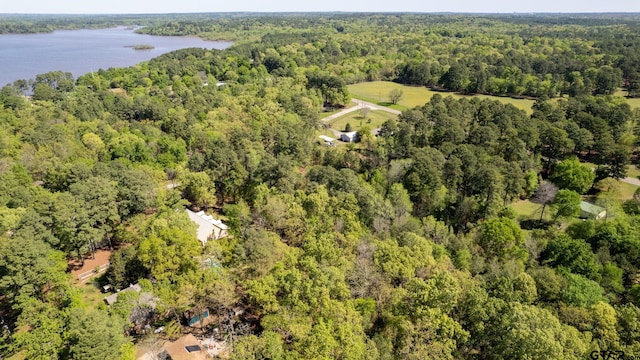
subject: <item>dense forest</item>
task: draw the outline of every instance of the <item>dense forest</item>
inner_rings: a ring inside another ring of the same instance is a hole
[[[565,15],[497,16],[395,14],[231,15],[152,17],[61,18],[47,25],[38,18],[12,18],[0,32],[34,32],[95,25],[149,25],[137,31],[157,35],[189,35],[237,41],[227,50],[183,49],[128,68],[103,69],[77,78],[58,70],[5,85],[0,91],[0,359],[132,359],[159,343],[189,333],[226,341],[222,357],[234,359],[576,359],[640,354],[640,190],[623,200],[618,185],[635,166],[640,126],[640,111],[626,100],[640,95],[640,17],[632,15]],[[358,142],[329,147],[317,139],[327,112],[351,105],[348,84],[377,80],[430,88],[442,92],[382,124],[377,134],[360,130]],[[94,296],[104,284],[120,290],[138,282],[143,292],[120,292],[111,306],[95,300],[70,272],[68,264],[88,261],[99,249],[111,252],[109,270],[91,279]],[[203,210],[228,223],[230,235],[202,246],[184,209]],[[534,98],[531,114],[494,98],[450,98],[449,92]],[[592,201],[607,211],[603,219],[579,219],[581,200]],[[522,218],[513,206],[526,198],[540,207],[535,218]],[[196,329],[185,315],[206,309],[213,321]]]

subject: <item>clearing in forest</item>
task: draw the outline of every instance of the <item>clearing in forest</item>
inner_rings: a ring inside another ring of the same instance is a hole
[[[68,264],[74,279],[82,283],[94,276],[105,271],[109,265],[109,261],[112,251],[100,249],[95,252],[94,256],[87,256],[83,265],[79,260],[75,259],[68,262]]]
[[[439,92],[430,90],[424,87],[416,86],[409,86],[387,81],[374,81],[348,85],[348,89],[353,97],[399,110],[403,110],[427,103],[435,94],[439,94],[443,96],[452,96],[455,98],[472,97],[485,98],[499,101],[506,104],[511,104],[518,108],[523,110],[528,114],[532,113],[532,106],[535,100],[525,99],[517,99],[509,97],[504,97],[485,95],[463,95],[451,92]],[[389,93],[392,89],[400,89],[404,92],[397,105],[390,104]]]
[[[352,112],[330,122],[332,128],[339,131],[344,132],[347,124],[351,124],[351,131],[357,131],[366,126],[373,130],[381,127],[384,122],[390,119],[395,120],[397,119],[397,115],[391,114],[387,112],[379,110],[368,111],[365,116],[359,111]]]

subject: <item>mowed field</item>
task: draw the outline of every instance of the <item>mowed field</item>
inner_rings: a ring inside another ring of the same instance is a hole
[[[521,200],[511,203],[510,205],[514,210],[517,216],[519,221],[526,220],[535,219],[539,219],[541,214],[542,209],[542,205],[534,203],[527,199],[528,200]],[[544,220],[550,220],[552,211],[553,211],[550,206],[547,206],[543,219]]]
[[[533,100],[483,95],[462,95],[451,92],[438,92],[430,90],[424,87],[412,86],[408,86],[386,81],[375,81],[349,85],[348,88],[353,97],[399,110],[403,110],[427,103],[435,94],[439,94],[443,96],[453,96],[454,98],[475,97],[482,99],[486,98],[499,101],[506,104],[510,104],[531,114],[531,108],[534,102]],[[389,92],[393,89],[399,89],[403,90],[403,95],[397,105],[390,105]]]
[[[372,102],[381,105],[390,107],[397,110],[403,110],[424,104],[429,101],[433,95],[440,94],[443,96],[453,96],[454,98],[473,97],[496,100],[506,104],[511,104],[518,108],[523,110],[528,114],[532,114],[532,107],[534,100],[484,95],[462,95],[451,92],[438,92],[430,90],[424,87],[403,85],[386,81],[375,81],[349,85],[348,88],[354,98]],[[390,104],[389,93],[392,89],[399,89],[403,90],[403,95],[398,104],[394,105]],[[626,100],[632,108],[640,108],[640,98],[630,98]],[[626,96],[626,92],[620,90],[614,95],[619,96]]]
[[[632,108],[640,108],[640,98],[629,98],[631,99],[627,99],[627,101],[631,107]]]
[[[330,122],[332,128],[343,132],[348,122],[351,125],[352,131],[357,131],[366,126],[372,129],[380,128],[384,122],[390,119],[395,120],[397,119],[397,115],[388,113],[388,112],[378,110],[367,113],[366,118],[358,111],[352,112]]]
[[[635,108],[640,108],[640,98],[625,98],[628,104],[629,104],[632,109]],[[617,89],[619,90],[614,93],[614,96],[624,97],[627,95],[627,91],[623,89]]]

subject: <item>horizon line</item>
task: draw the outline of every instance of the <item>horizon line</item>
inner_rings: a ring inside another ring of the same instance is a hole
[[[640,15],[640,11],[634,11],[630,12],[622,11],[582,11],[578,12],[562,11],[523,11],[501,12],[490,12],[468,11],[464,12],[454,11],[435,11],[431,12],[425,11],[370,11],[320,10],[288,11],[247,11],[239,10],[237,11],[214,11],[192,12],[165,12],[151,13],[143,12],[115,13],[69,13],[65,12],[55,13],[26,13],[22,12],[4,13],[0,13],[0,15],[27,16],[75,15],[82,16],[117,15],[192,15],[215,14],[333,14],[337,13],[346,14],[457,14],[464,15],[468,14],[479,15],[503,15],[507,14],[528,15],[592,15],[597,14],[620,15],[631,15],[635,14]]]

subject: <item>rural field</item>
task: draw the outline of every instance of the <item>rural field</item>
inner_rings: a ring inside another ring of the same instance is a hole
[[[626,98],[626,100],[632,108],[640,108],[640,98]],[[613,94],[616,96],[625,97],[627,94],[626,90],[620,89]]]
[[[330,122],[331,128],[340,131],[344,131],[347,124],[351,124],[352,131],[357,131],[366,126],[372,129],[380,128],[384,122],[390,119],[396,120],[398,116],[387,112],[379,110],[369,112],[365,117],[358,111],[352,112]]]
[[[505,104],[511,104],[518,108],[524,110],[529,116],[532,112],[532,107],[534,100],[486,95],[462,95],[457,93],[432,91],[424,87],[416,86],[409,86],[387,81],[374,81],[348,85],[348,89],[353,97],[385,106],[398,110],[403,110],[422,105],[427,102],[436,94],[440,94],[443,96],[453,96],[454,98],[475,97],[482,99],[486,98],[499,101]],[[403,95],[397,104],[391,104],[389,98],[389,92],[393,89],[402,89]],[[627,101],[632,108],[640,108],[640,98],[628,98]],[[625,96],[627,92],[620,90],[614,95],[619,96]]]
[[[640,108],[640,98],[629,98],[631,99],[627,99],[627,101],[633,109],[634,108]]]
[[[424,87],[414,86],[408,86],[392,82],[384,81],[374,81],[349,85],[348,89],[354,98],[360,99],[399,110],[403,110],[424,104],[429,101],[435,94],[440,94],[443,96],[453,96],[454,98],[475,97],[482,99],[486,98],[499,101],[506,104],[511,104],[518,108],[523,110],[529,114],[532,112],[531,108],[534,102],[533,100],[523,99],[516,99],[508,97],[503,97],[484,95],[462,95],[451,92],[439,92],[430,90]],[[390,104],[388,94],[393,89],[401,89],[404,93],[397,105]]]

